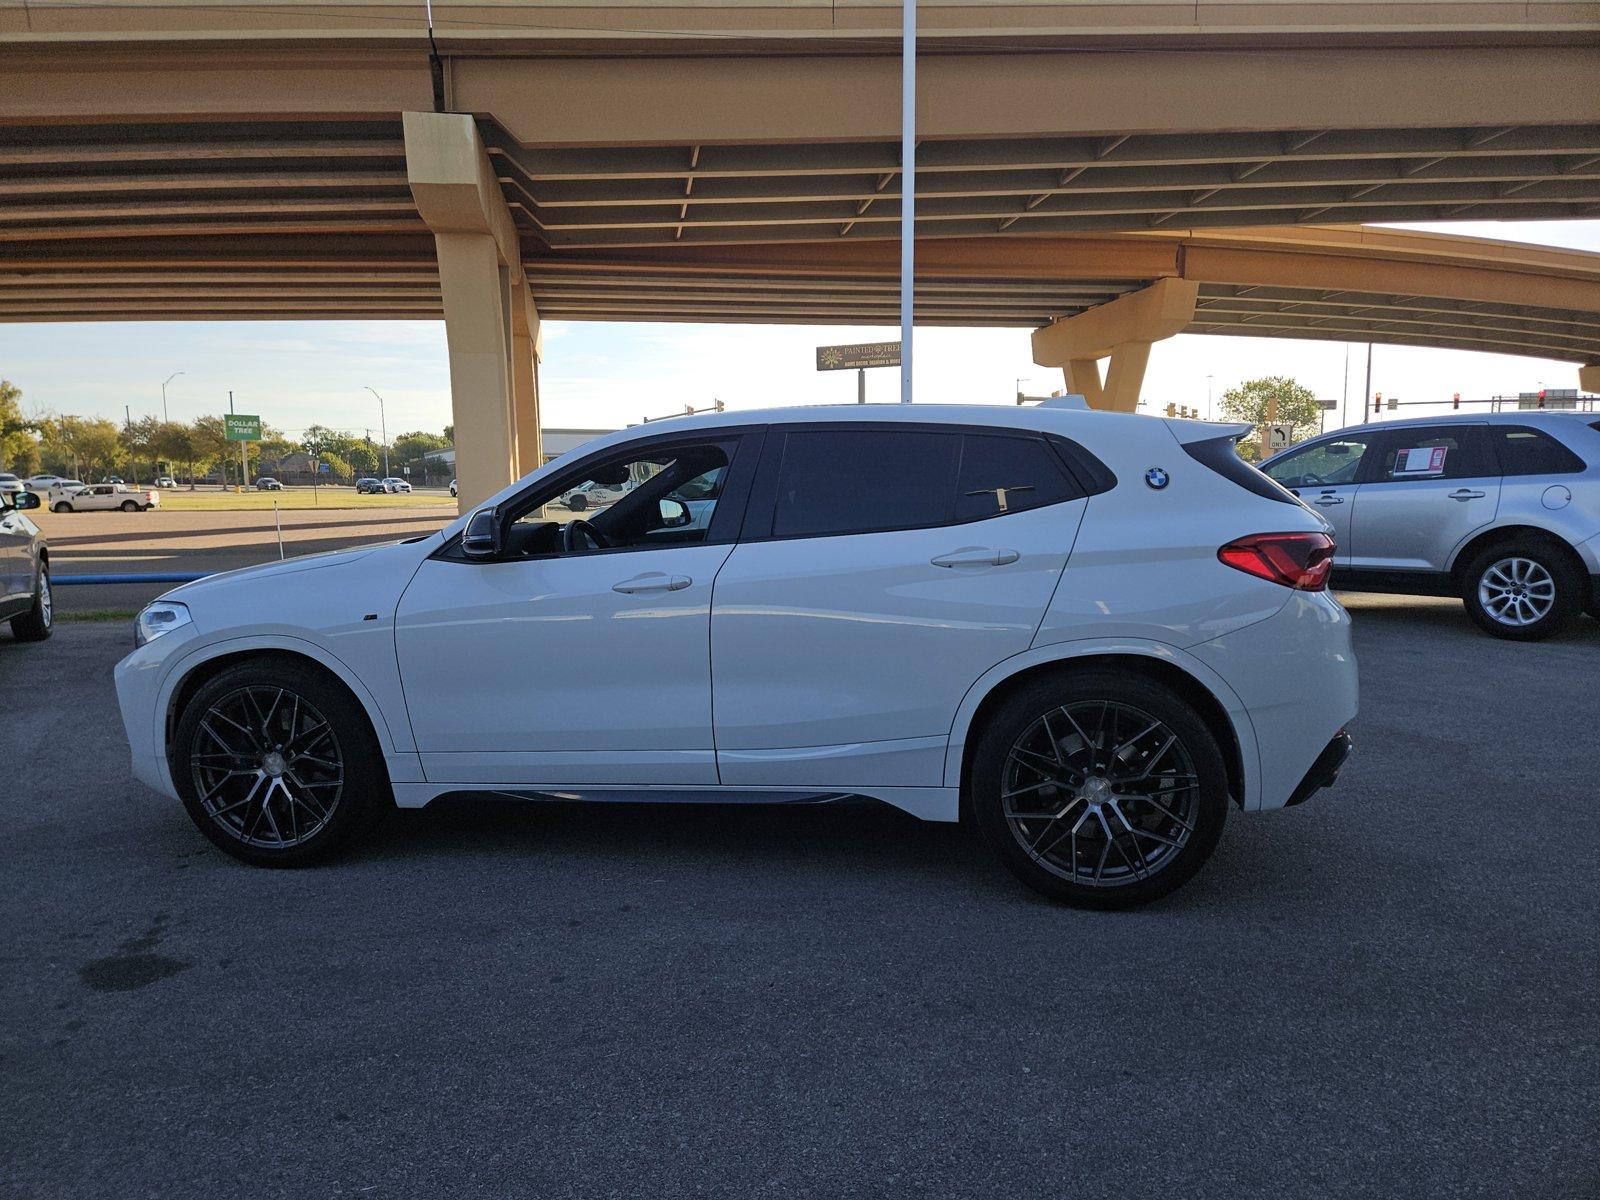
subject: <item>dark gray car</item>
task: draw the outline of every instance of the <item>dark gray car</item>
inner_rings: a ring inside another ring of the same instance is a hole
[[[25,515],[25,511],[41,507],[40,497],[31,491],[16,494],[0,493],[0,622],[9,619],[14,636],[20,641],[37,641],[49,637],[54,623],[49,574],[49,559],[47,543],[38,526]]]
[[[1594,414],[1522,411],[1482,415],[1426,418],[1354,426],[1307,441],[1265,461],[1261,469],[1331,521],[1338,545],[1333,578],[1335,587],[1352,590],[1461,596],[1472,618],[1490,634],[1520,641],[1551,637],[1584,608],[1600,616],[1600,422]]]

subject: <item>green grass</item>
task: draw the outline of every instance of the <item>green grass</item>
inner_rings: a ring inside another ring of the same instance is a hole
[[[380,494],[358,495],[351,489],[322,489],[316,496],[310,489],[269,492],[247,491],[241,494],[214,490],[190,492],[183,490],[162,492],[158,511],[271,511],[275,503],[280,510],[324,509],[329,510],[348,510],[390,508],[437,508],[442,512],[455,509],[456,501],[447,495],[424,494],[398,495]]]
[[[131,621],[137,616],[137,609],[97,609],[96,610],[56,611],[53,618],[56,623],[93,623]]]

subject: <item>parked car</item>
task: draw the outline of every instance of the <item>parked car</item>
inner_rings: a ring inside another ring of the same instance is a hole
[[[276,478],[268,476],[262,476],[257,478],[254,484],[255,489],[261,491],[274,491],[283,490],[283,485]]]
[[[573,489],[560,497],[560,502],[571,511],[582,511],[610,506],[621,499],[636,486],[632,480],[624,480],[614,483],[602,483],[594,481],[584,481],[581,486]]]
[[[452,498],[458,497],[458,479],[451,479],[449,486],[449,493]]]
[[[579,458],[548,464],[429,537],[221,574],[171,591],[139,614],[136,649],[114,672],[137,776],[182,803],[208,839],[245,862],[291,865],[324,857],[347,843],[390,803],[413,808],[458,790],[537,798],[825,802],[846,795],[870,795],[927,820],[956,821],[964,799],[1007,867],[1045,895],[1098,908],[1134,905],[1179,887],[1211,855],[1231,805],[1252,812],[1301,802],[1333,780],[1347,752],[1357,690],[1347,614],[1324,588],[1334,547],[1325,520],[1237,457],[1233,442],[1249,428],[1087,410],[1064,399],[1029,408],[936,405],[820,408],[710,415],[598,438]],[[594,517],[551,521],[544,507],[588,480],[610,486],[645,480]],[[712,506],[699,529],[683,495]]]
[[[385,493],[412,493],[412,488],[409,482],[402,478],[394,477],[387,477],[380,481]]]
[[[173,477],[164,475],[158,478],[156,482],[156,487],[164,489],[174,489],[179,486]]]
[[[0,621],[9,620],[13,636],[20,641],[40,641],[50,636],[53,626],[53,611],[49,572],[49,554],[47,542],[38,526],[23,514],[42,505],[36,492],[0,492]]]
[[[125,485],[126,481],[120,476],[111,475],[104,478],[101,482],[106,484],[119,485]]]
[[[63,481],[63,477],[51,474],[35,474],[24,479],[23,483],[26,490],[42,494],[47,493],[58,483]]]
[[[356,494],[374,494],[383,493],[385,489],[382,480],[368,477],[358,479],[355,484]]]
[[[1310,440],[1263,462],[1261,470],[1321,511],[1333,527],[1340,547],[1332,572],[1341,589],[1461,597],[1472,619],[1486,632],[1511,640],[1536,640],[1554,635],[1585,609],[1600,617],[1600,424],[1590,413],[1521,412],[1411,419],[1351,427]]]
[[[16,474],[6,473],[0,473],[0,493],[17,494],[26,490],[23,482]]]
[[[49,506],[52,512],[61,513],[108,510],[145,511],[160,505],[160,494],[152,489],[133,489],[122,485],[103,483],[69,488],[64,486],[55,488],[49,493]]]

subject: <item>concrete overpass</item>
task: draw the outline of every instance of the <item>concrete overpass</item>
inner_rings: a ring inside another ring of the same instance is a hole
[[[0,320],[445,317],[467,502],[538,460],[536,351],[540,318],[888,322],[894,314],[898,183],[897,7],[860,4],[435,5],[431,38],[415,5],[50,3],[0,0]],[[1474,4],[1443,0],[1382,8],[1357,3],[929,5],[924,11],[919,116],[919,322],[1036,327],[1035,356],[1107,406],[1132,407],[1150,342],[1186,330],[1475,348],[1600,363],[1600,273],[1596,256],[1359,228],[1362,221],[1600,217],[1600,4]]]

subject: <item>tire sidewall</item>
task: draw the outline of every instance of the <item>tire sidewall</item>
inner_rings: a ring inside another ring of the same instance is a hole
[[[286,660],[262,659],[226,669],[197,689],[180,714],[168,754],[171,776],[187,813],[207,839],[229,855],[254,865],[293,867],[324,861],[344,848],[354,838],[365,831],[393,804],[385,764],[366,712],[346,689],[313,668]],[[280,687],[296,693],[315,706],[332,725],[345,761],[346,784],[333,817],[309,842],[282,850],[247,845],[218,826],[207,814],[194,785],[190,763],[202,717],[215,701],[245,686]]]
[[[1226,764],[1214,736],[1188,703],[1165,686],[1137,676],[1091,668],[1065,670],[1025,686],[1002,703],[985,724],[976,743],[968,785],[972,816],[1002,861],[1023,883],[1050,898],[1088,909],[1119,909],[1140,906],[1171,892],[1192,878],[1213,852],[1226,820],[1229,801]],[[1001,798],[1003,770],[1012,746],[1033,721],[1063,704],[1102,699],[1139,708],[1164,722],[1178,736],[1201,778],[1195,829],[1177,859],[1150,878],[1114,888],[1097,888],[1064,880],[1036,863],[1016,840],[1005,817]]]
[[[1535,641],[1546,639],[1560,633],[1572,617],[1583,609],[1582,583],[1560,550],[1547,542],[1518,543],[1504,542],[1488,548],[1474,556],[1463,575],[1462,598],[1472,620],[1487,633],[1506,640]],[[1556,598],[1551,610],[1543,619],[1526,626],[1507,626],[1498,621],[1485,610],[1478,597],[1478,589],[1483,576],[1492,565],[1508,557],[1523,557],[1538,562],[1550,575],[1556,586]]]

